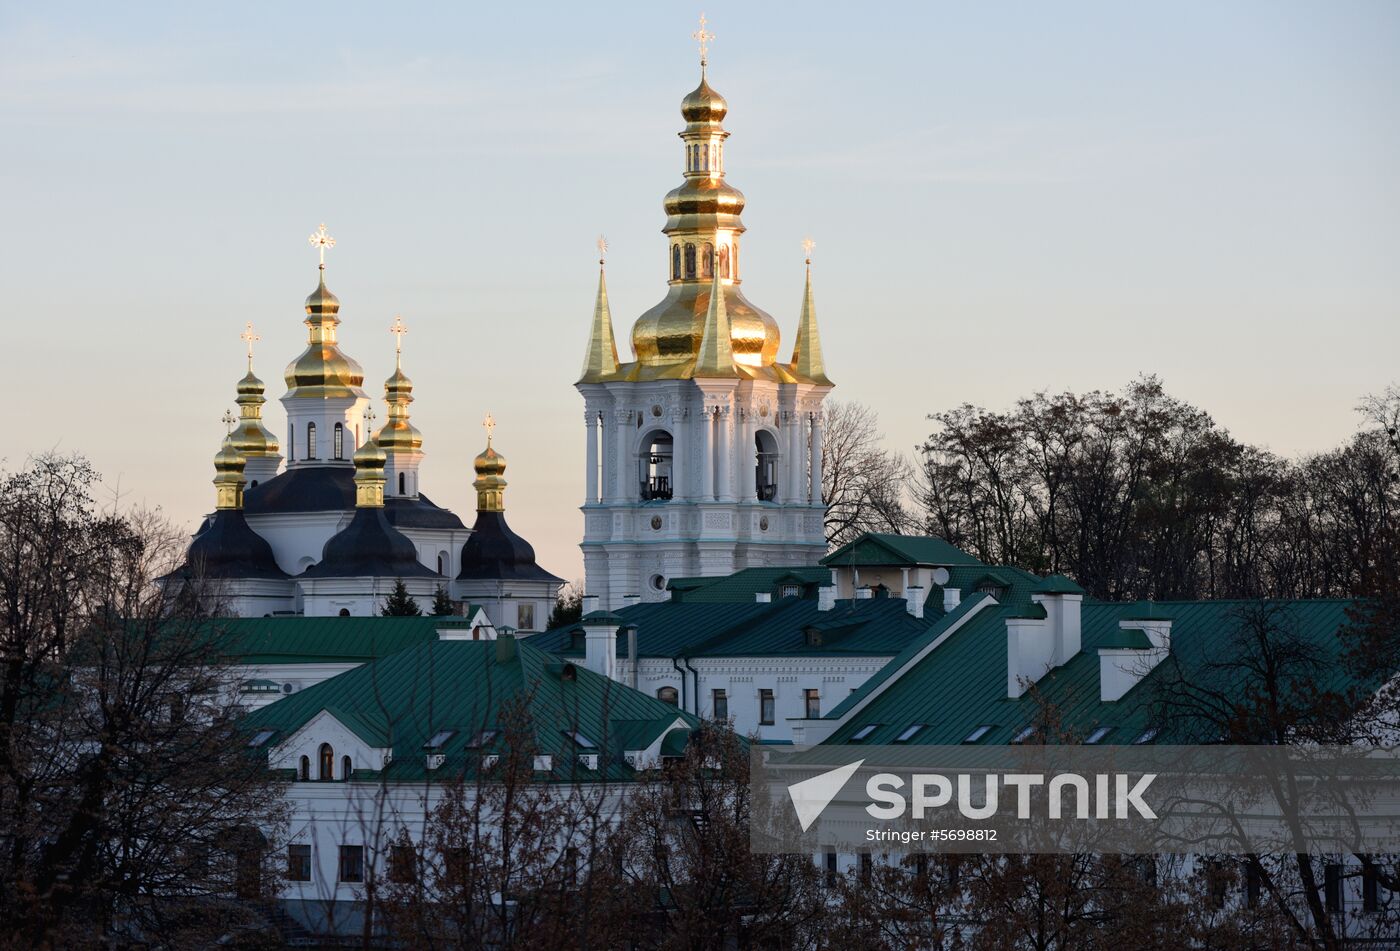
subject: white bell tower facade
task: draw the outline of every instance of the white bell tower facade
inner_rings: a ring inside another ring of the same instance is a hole
[[[584,538],[585,588],[610,610],[640,600],[663,600],[672,577],[727,574],[749,566],[814,565],[826,552],[821,484],[822,404],[833,385],[825,375],[811,289],[810,262],[792,360],[780,363],[777,321],[744,298],[741,288],[739,246],[744,195],[723,179],[725,101],[705,82],[703,64],[701,85],[683,100],[685,179],[666,196],[668,295],[636,321],[631,334],[636,360],[619,363],[602,268],[579,392],[584,396],[585,460]]]

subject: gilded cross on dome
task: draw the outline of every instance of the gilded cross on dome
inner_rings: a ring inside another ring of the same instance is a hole
[[[392,323],[389,329],[390,333],[395,335],[396,339],[396,368],[400,366],[400,361],[402,345],[402,336],[409,332],[400,315],[396,314]]]
[[[715,35],[706,29],[708,21],[702,11],[699,21],[699,29],[690,36],[698,42],[702,69],[707,65],[707,54],[710,41],[715,40]]]
[[[329,248],[333,248],[336,243],[335,239],[328,234],[325,223],[321,223],[317,231],[312,233],[309,238],[310,245],[318,249],[320,267],[324,270],[325,251]]]
[[[254,344],[261,339],[260,335],[256,334],[252,322],[246,322],[244,332],[240,335],[240,339],[246,343],[247,349],[247,356],[250,372],[252,367]]]
[[[492,415],[488,411],[483,420],[482,424],[488,436],[488,448],[491,443],[496,423]]]
[[[810,265],[812,252],[815,246],[815,242],[809,237],[806,237],[802,242],[806,263]]]
[[[376,417],[372,407],[367,407],[363,415],[367,430],[371,429],[374,421]]]
[[[599,262],[601,266],[604,262],[609,247],[606,238],[600,234],[597,239],[596,246],[599,253]]]
[[[235,423],[236,419],[230,410],[227,409],[221,418],[221,421],[226,425],[226,435],[230,434]]]

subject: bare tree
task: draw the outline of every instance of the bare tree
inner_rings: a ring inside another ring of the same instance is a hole
[[[882,447],[883,434],[879,430],[878,416],[873,409],[858,403],[828,402],[825,407],[822,446],[822,492],[826,505],[825,528],[828,545],[837,547],[866,532],[900,532],[909,526],[906,494],[913,470],[908,458]]]
[[[150,947],[180,947],[195,941],[252,939],[260,932],[259,916],[232,899],[264,897],[271,884],[266,837],[277,826],[279,791],[238,730],[232,678],[213,628],[194,614],[200,579],[191,576],[178,595],[154,582],[179,564],[183,539],[156,515],[98,510],[92,494],[98,476],[82,458],[47,455],[0,479],[0,896],[1,942],[23,947],[94,947],[138,937]]]

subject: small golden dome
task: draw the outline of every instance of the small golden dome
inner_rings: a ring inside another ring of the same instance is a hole
[[[334,316],[338,314],[340,303],[337,297],[328,288],[324,279],[324,265],[322,265],[318,287],[306,298],[305,305],[306,312],[310,316]]]
[[[240,419],[231,436],[234,447],[246,457],[274,456],[279,454],[279,442],[264,425],[261,418],[261,405],[266,402],[264,395],[264,383],[250,370],[238,383],[236,401],[240,408]]]
[[[474,459],[476,478],[473,483],[478,495],[478,511],[504,511],[503,493],[507,483],[503,475],[507,463],[505,457],[494,450],[488,438],[488,447]]]
[[[245,481],[244,477],[245,457],[235,448],[232,435],[228,435],[224,439],[219,450],[214,457],[215,476],[213,480],[216,490],[216,509],[237,509],[242,507],[242,492]]]
[[[245,376],[238,381],[237,388],[238,395],[243,396],[256,396],[261,397],[265,391],[265,387],[262,381],[250,370]]]
[[[237,449],[234,444],[232,434],[225,437],[218,452],[214,455],[214,465],[217,473],[237,473],[241,474],[246,464],[246,459]]]
[[[382,507],[384,503],[385,468],[387,460],[386,454],[373,437],[365,441],[353,455],[353,462],[355,469],[353,479],[356,490],[356,507]]]
[[[373,473],[377,469],[382,479],[383,470],[387,462],[387,455],[375,438],[369,438],[357,449],[353,456],[353,460],[357,479],[362,470],[368,473]]]
[[[727,113],[727,103],[723,97],[709,85],[702,74],[700,85],[694,90],[683,98],[681,106],[682,115],[689,123],[717,123],[722,121]]]

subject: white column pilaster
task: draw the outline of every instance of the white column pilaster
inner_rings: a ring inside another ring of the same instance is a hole
[[[599,501],[598,442],[598,412],[591,407],[585,412],[586,446],[586,493],[585,504],[591,505]]]
[[[732,405],[721,408],[718,423],[718,458],[716,495],[720,501],[735,501],[733,482],[734,409]]]
[[[714,415],[710,408],[703,406],[701,416],[698,421],[701,443],[701,466],[700,497],[702,501],[712,501],[715,497],[715,471],[714,432],[715,424]]]
[[[810,502],[814,505],[822,504],[822,466],[823,458],[822,435],[822,419],[820,411],[811,414],[811,460],[810,483]]]
[[[691,459],[689,421],[684,406],[677,406],[672,419],[673,447],[672,482],[673,500],[682,500],[690,498],[694,494],[695,476]]]
[[[756,502],[756,421],[751,412],[745,411],[737,421],[737,436],[735,442],[735,477],[738,481],[736,494],[741,502]]]

